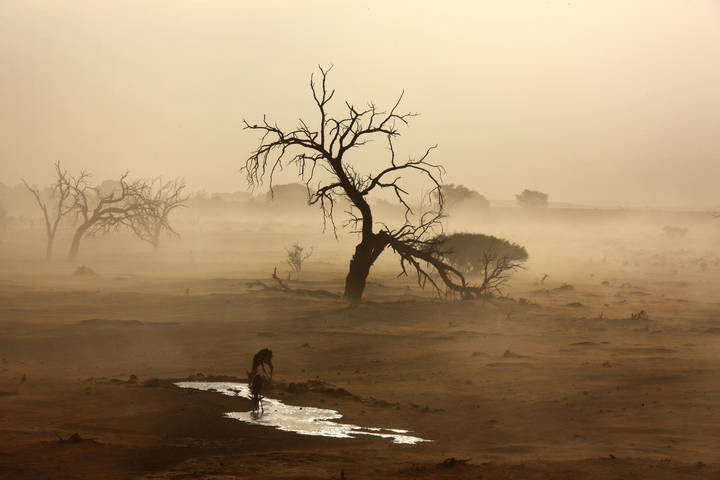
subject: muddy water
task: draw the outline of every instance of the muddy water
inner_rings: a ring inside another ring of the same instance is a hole
[[[265,397],[263,400],[264,414],[258,418],[250,412],[227,412],[226,417],[249,423],[274,427],[280,430],[292,432],[303,435],[310,435],[343,438],[352,438],[358,435],[368,435],[392,439],[393,443],[404,444],[414,444],[428,440],[408,435],[406,430],[365,427],[337,422],[343,415],[334,410],[290,405],[286,405],[279,400]],[[250,392],[247,384],[228,382],[196,382],[179,382],[174,385],[183,388],[189,388],[207,391],[212,391],[231,396],[250,398]]]

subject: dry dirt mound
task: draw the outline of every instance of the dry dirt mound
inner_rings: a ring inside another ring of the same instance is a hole
[[[82,265],[76,269],[73,273],[72,275],[75,276],[96,276],[97,274],[95,271],[88,267],[84,265]]]

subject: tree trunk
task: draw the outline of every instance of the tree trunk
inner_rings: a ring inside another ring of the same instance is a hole
[[[46,259],[49,260],[52,258],[54,240],[54,236],[49,235],[47,240],[46,255]]]
[[[357,188],[349,179],[343,168],[341,161],[332,162],[333,169],[337,175],[343,188],[355,207],[359,210],[362,221],[362,234],[361,241],[357,246],[350,263],[345,285],[344,298],[354,304],[360,302],[365,289],[367,277],[373,264],[388,244],[387,238],[382,234],[373,233],[373,217],[371,208]]]
[[[152,233],[151,245],[152,244],[154,252],[157,253],[159,248],[160,240],[161,230],[159,226],[158,227],[157,225]]]
[[[372,264],[370,260],[370,248],[362,242],[356,246],[355,253],[350,261],[349,270],[346,278],[344,298],[353,303],[360,302],[366,285],[366,281]]]
[[[344,298],[352,303],[357,303],[361,301],[364,292],[371,267],[387,245],[386,241],[378,235],[373,234],[368,238],[364,238],[356,247],[355,253],[350,262],[349,271],[346,278]]]
[[[71,245],[68,256],[68,260],[75,260],[78,254],[81,240],[87,230],[88,226],[82,225],[75,231]]]
[[[46,260],[50,260],[52,256],[53,245],[54,241],[54,237],[55,231],[51,228],[46,212],[45,215],[45,222],[47,242],[46,249]]]

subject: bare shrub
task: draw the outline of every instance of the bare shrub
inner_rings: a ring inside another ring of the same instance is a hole
[[[482,258],[480,272],[480,283],[478,289],[480,296],[497,295],[503,296],[503,289],[509,281],[513,273],[523,268],[522,264],[518,261],[512,260],[506,257],[500,257],[493,254],[485,254]]]
[[[298,277],[302,271],[302,267],[305,261],[312,256],[315,248],[312,247],[308,250],[299,243],[294,243],[291,247],[287,249],[287,262],[290,267],[292,272]]]

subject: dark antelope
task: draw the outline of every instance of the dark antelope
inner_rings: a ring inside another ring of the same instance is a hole
[[[273,354],[271,350],[264,348],[255,354],[253,358],[252,371],[251,369],[250,375],[255,376],[258,372],[259,367],[262,367],[263,372],[267,375],[269,379],[272,379],[273,372],[274,368],[272,362],[272,356]],[[270,368],[269,376],[265,367],[266,365]]]
[[[262,415],[264,412],[262,402],[264,389],[271,381],[274,369],[272,362],[272,350],[265,348],[255,354],[253,358],[252,369],[247,372],[248,380],[248,385],[251,393],[252,411],[255,415]],[[266,367],[269,367],[269,375]],[[260,372],[261,367],[263,373]]]

